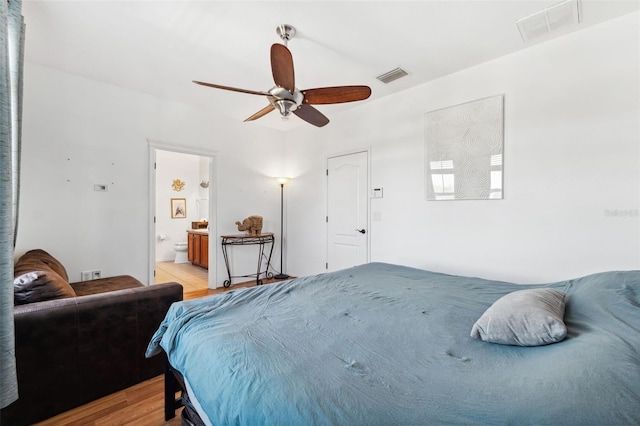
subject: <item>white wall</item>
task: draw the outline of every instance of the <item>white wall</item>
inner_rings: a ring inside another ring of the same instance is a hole
[[[321,130],[306,125],[286,133],[286,171],[295,178],[288,186],[287,266],[289,274],[304,275],[323,272],[326,259],[326,193],[324,172],[327,156],[366,148],[371,152],[370,187],[384,187],[384,199],[370,200],[370,214],[377,212],[382,221],[370,221],[371,261],[391,262],[455,274],[472,275],[525,283],[555,281],[613,269],[640,269],[640,100],[639,13],[634,13],[439,79],[412,90],[364,104],[341,114],[332,114],[330,105],[318,107],[333,121]],[[505,154],[504,199],[497,201],[426,201],[424,197],[424,116],[426,112],[497,94],[505,94]],[[617,210],[627,216],[610,215]]]
[[[282,133],[261,127],[217,117],[209,112],[30,63],[25,63],[21,205],[16,257],[28,249],[41,248],[49,251],[65,265],[72,281],[80,280],[80,270],[102,269],[104,275],[131,274],[147,284],[150,244],[156,240],[149,233],[149,139],[217,153],[217,204],[219,208],[215,218],[215,228],[219,234],[237,232],[234,222],[252,214],[262,214],[265,219],[265,231],[279,226],[279,188],[270,177],[282,174]],[[238,270],[254,269],[255,257],[239,253],[233,260]],[[221,285],[226,273],[217,241],[218,251],[216,282]],[[94,192],[93,184],[107,184],[108,192]]]

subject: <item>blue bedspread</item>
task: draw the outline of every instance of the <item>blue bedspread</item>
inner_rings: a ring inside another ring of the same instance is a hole
[[[640,271],[601,273],[573,280],[541,285],[522,285],[436,273],[391,264],[373,263],[340,271],[173,304],[149,345],[147,357],[164,349],[172,365],[185,376],[213,424],[273,425],[508,424],[568,424],[591,425],[640,424]],[[494,301],[511,291],[541,287],[553,288],[566,292],[567,339],[557,344],[535,347],[516,347],[483,342],[470,337],[471,326]]]

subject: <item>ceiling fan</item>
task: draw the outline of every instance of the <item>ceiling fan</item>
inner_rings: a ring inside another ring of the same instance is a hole
[[[243,121],[252,121],[262,117],[274,110],[278,109],[284,119],[292,113],[307,122],[318,127],[322,127],[328,123],[329,119],[311,105],[345,103],[367,99],[371,93],[371,88],[362,85],[348,86],[327,87],[299,90],[295,85],[295,76],[292,55],[286,45],[288,41],[296,34],[294,26],[284,24],[276,27],[276,31],[285,44],[272,44],[270,53],[272,73],[275,86],[267,91],[256,91],[237,88],[198,81],[193,82],[203,86],[257,95],[266,96],[270,104]]]

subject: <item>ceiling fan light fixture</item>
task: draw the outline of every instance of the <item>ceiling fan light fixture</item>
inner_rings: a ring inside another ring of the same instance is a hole
[[[280,86],[276,86],[269,90],[270,95],[268,99],[273,106],[278,109],[282,116],[285,117],[289,116],[291,112],[295,111],[301,104],[304,98],[303,94],[297,89],[292,93]]]
[[[289,100],[285,99],[281,99],[275,101],[276,106],[279,110],[282,116],[287,117],[289,116],[291,112],[295,111],[298,107],[298,103],[297,105],[296,102]]]

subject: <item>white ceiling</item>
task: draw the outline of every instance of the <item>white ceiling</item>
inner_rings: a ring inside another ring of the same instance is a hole
[[[25,0],[22,7],[27,28],[25,57],[28,61],[223,114],[240,121],[269,104],[264,97],[201,87],[190,82],[196,80],[264,92],[273,86],[269,60],[270,45],[281,41],[275,31],[278,24],[292,24],[298,33],[288,45],[293,55],[297,86],[301,89],[330,86],[362,84],[372,87],[371,101],[545,41],[523,42],[514,21],[558,3],[559,0],[513,0],[491,1],[480,0],[412,1],[159,1],[83,1]],[[640,0],[579,0],[582,23],[561,32],[556,36],[626,14],[640,9]],[[296,117],[284,123],[276,111],[247,125],[262,125],[282,130],[306,124]],[[406,69],[408,76],[388,84],[380,83],[375,77],[397,67]],[[350,104],[317,106],[328,117],[346,108],[356,106],[358,102]]]

